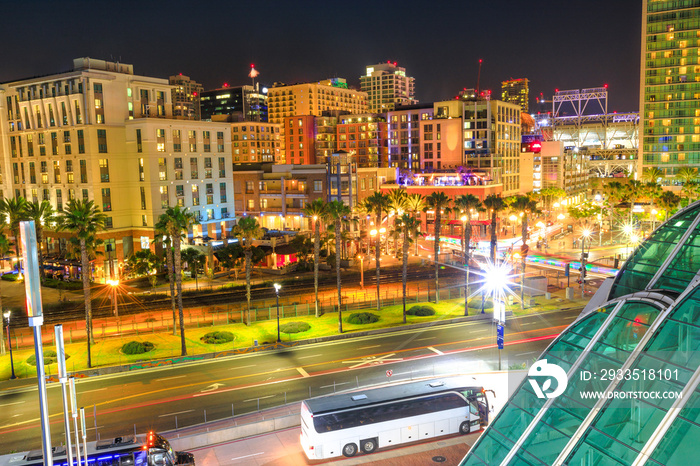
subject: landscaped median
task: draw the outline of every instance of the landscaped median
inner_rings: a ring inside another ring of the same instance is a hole
[[[117,366],[149,366],[150,362],[181,358],[181,341],[179,335],[163,331],[98,338],[92,348],[92,361],[95,369]],[[187,356],[250,350],[277,343],[277,320],[273,319],[256,322],[249,326],[240,323],[186,328]],[[285,344],[328,337],[338,336],[338,313],[328,313],[318,318],[307,316],[280,318],[281,340]],[[373,330],[403,327],[403,305],[384,306],[379,313],[374,309],[343,312],[343,334],[348,335]],[[415,307],[424,308],[417,313],[429,314],[426,309],[433,308],[435,315],[407,315],[407,325],[448,320],[464,316],[464,301],[462,297],[437,303],[423,302],[407,304],[407,311]],[[66,342],[67,367],[70,372],[79,372],[87,370],[87,357],[85,340],[73,343]],[[36,377],[36,367],[27,361],[34,356],[34,351],[30,347],[13,351],[15,373],[19,378]],[[540,304],[526,311],[554,310],[561,307],[560,300],[553,299],[546,301],[540,300]],[[10,353],[0,357],[0,381],[10,378]],[[481,314],[481,298],[476,298],[470,301],[469,315]],[[55,376],[57,371],[55,363],[46,366],[46,375]],[[51,345],[44,344],[45,353],[56,349]],[[491,304],[487,299],[485,313],[491,313]],[[518,305],[509,306],[509,310],[521,312]],[[363,324],[355,322],[376,320]],[[364,313],[369,315],[352,317]]]

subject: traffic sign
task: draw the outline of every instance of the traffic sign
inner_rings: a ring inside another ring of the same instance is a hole
[[[499,324],[498,326],[497,324],[497,341],[498,349],[503,349],[504,347],[504,326]]]
[[[386,372],[386,376],[389,377],[391,377],[393,373],[393,371],[391,370],[387,370]]]

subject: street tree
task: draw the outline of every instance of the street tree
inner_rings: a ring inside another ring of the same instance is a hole
[[[44,230],[47,226],[50,227],[55,221],[55,212],[49,201],[45,200],[39,202],[27,202],[25,211],[27,219],[35,221],[35,228],[37,243],[37,252],[41,276],[44,276],[43,258],[42,247],[43,249]]]
[[[246,284],[247,312],[247,325],[251,324],[250,316],[251,306],[251,283],[250,285],[253,250],[253,240],[257,238],[261,238],[263,234],[260,226],[255,218],[246,216],[239,220],[232,230],[232,234],[237,238],[244,248],[245,262]]]
[[[420,229],[420,223],[412,213],[404,212],[396,220],[396,228],[401,234],[403,238],[402,251],[402,288],[403,318],[403,323],[406,323],[406,298],[407,280],[408,252],[410,243],[413,237],[416,236],[416,231]]]
[[[467,217],[464,223],[462,246],[465,264],[465,307],[464,316],[468,315],[469,283],[471,249],[470,245],[472,233],[471,218],[473,212],[480,212],[484,210],[483,205],[480,199],[474,195],[469,194],[459,196],[454,200],[455,208],[459,209],[460,214]]]
[[[381,308],[380,299],[380,257],[381,249],[380,245],[381,241],[379,231],[383,220],[382,215],[389,209],[389,200],[388,196],[378,191],[364,199],[365,205],[368,210],[374,212],[375,216],[375,227],[377,231],[377,240],[375,244],[376,285],[377,291],[377,312],[379,312]]]
[[[491,236],[490,241],[490,254],[491,260],[494,265],[496,264],[497,236],[497,223],[498,213],[506,208],[503,198],[495,194],[491,194],[484,199],[483,203],[489,213],[491,218],[490,231]]]
[[[315,318],[320,316],[318,296],[318,277],[320,253],[320,225],[327,217],[327,204],[322,198],[318,198],[310,203],[306,203],[303,210],[304,214],[308,216],[312,219],[314,227],[314,246],[313,250],[314,258],[314,293],[315,298],[314,302],[315,306]]]
[[[328,213],[329,219],[332,219],[334,223],[336,232],[335,239],[335,248],[336,252],[335,265],[337,278],[338,306],[338,317],[339,333],[343,333],[342,320],[342,303],[341,284],[340,261],[338,254],[339,248],[339,241],[341,241],[341,236],[339,233],[341,229],[341,224],[343,219],[351,214],[351,209],[341,200],[335,200],[328,203]]]
[[[439,301],[439,280],[438,276],[439,272],[439,262],[438,257],[439,253],[442,221],[442,215],[444,214],[449,216],[451,210],[450,206],[451,200],[444,192],[434,192],[427,196],[426,197],[426,204],[427,208],[434,210],[434,255],[435,291],[436,289],[435,299],[436,305]]]

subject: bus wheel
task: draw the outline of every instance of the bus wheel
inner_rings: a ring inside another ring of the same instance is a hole
[[[357,445],[353,443],[349,443],[344,446],[342,451],[343,455],[347,457],[351,457],[355,456],[358,450],[358,449]]]
[[[460,434],[466,434],[470,433],[470,426],[469,422],[465,421],[460,424],[459,430]]]
[[[375,439],[365,439],[360,442],[362,451],[365,453],[371,453],[375,451],[377,447],[377,443]]]

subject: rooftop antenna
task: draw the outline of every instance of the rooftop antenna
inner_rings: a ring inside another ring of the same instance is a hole
[[[482,63],[482,59],[479,59],[478,76],[477,80],[476,93],[477,97],[479,95],[480,79],[481,69]]]

